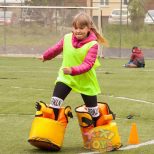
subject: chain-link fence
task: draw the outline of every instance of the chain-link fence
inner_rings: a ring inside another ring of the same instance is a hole
[[[132,46],[138,46],[144,51],[146,58],[154,58],[154,46],[153,42],[154,38],[153,30],[154,32],[153,12],[144,11],[144,19],[142,15],[141,22],[136,20],[136,24],[140,24],[137,29],[132,23],[133,18],[130,18],[130,13],[127,5],[119,3],[113,3],[110,9],[102,6],[105,4],[100,5],[97,1],[97,3],[93,4],[93,7],[72,7],[60,6],[56,7],[52,6],[43,6],[45,7],[37,6],[1,6],[0,9],[0,54],[27,54],[31,55],[40,54],[46,49],[51,46],[63,37],[65,33],[71,32],[72,29],[71,24],[73,16],[82,11],[86,12],[91,15],[99,31],[108,39],[109,43],[109,47],[107,49],[106,47],[100,48],[100,51],[103,51],[104,56],[109,57],[128,57],[130,54]]]

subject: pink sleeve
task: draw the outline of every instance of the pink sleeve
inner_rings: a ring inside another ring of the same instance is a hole
[[[98,45],[97,44],[95,45],[92,47],[91,47],[86,56],[82,64],[78,66],[71,67],[72,69],[72,74],[71,74],[72,76],[77,75],[79,75],[88,71],[92,68],[96,60],[97,56],[98,49]]]
[[[130,60],[134,61],[133,60],[135,59],[135,55],[137,54],[133,53],[132,54]]]
[[[59,42],[52,47],[47,49],[43,54],[43,56],[45,60],[49,60],[55,57],[60,54],[63,50],[63,44],[64,40],[62,38]]]

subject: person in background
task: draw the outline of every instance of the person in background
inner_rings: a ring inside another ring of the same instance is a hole
[[[144,68],[145,66],[144,54],[143,53],[141,49],[136,46],[135,45],[132,49],[132,53],[130,59],[128,63],[124,65],[124,67],[131,68]]]

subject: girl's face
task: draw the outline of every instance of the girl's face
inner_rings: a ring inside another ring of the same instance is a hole
[[[86,26],[80,27],[82,26],[77,26],[73,27],[73,33],[78,40],[81,40],[85,39],[90,31],[90,30],[91,29]]]

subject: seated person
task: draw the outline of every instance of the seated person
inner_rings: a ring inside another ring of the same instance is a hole
[[[145,64],[143,52],[141,51],[142,50],[137,47],[135,45],[132,49],[132,53],[130,59],[130,61],[126,64],[123,66],[130,68],[140,68],[145,67]]]

